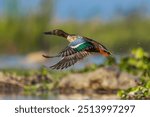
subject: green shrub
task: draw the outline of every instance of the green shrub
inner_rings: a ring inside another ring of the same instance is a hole
[[[122,58],[119,65],[121,67],[119,68],[135,75],[138,75],[140,78],[138,82],[137,80],[137,86],[135,87],[130,88],[126,90],[122,90],[118,91],[118,95],[123,99],[150,99],[150,58],[149,54],[142,49],[143,48],[139,48],[137,49],[133,49],[131,53],[131,56]]]

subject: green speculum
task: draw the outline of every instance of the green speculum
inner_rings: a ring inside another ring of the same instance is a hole
[[[85,42],[87,43],[84,43],[80,45],[76,48],[74,49],[77,51],[81,51],[88,47],[92,45],[90,42]]]

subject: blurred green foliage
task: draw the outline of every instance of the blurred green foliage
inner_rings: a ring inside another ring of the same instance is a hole
[[[124,57],[122,58],[120,63],[119,65],[122,70],[125,70],[129,72],[133,73],[137,75],[137,74],[141,74],[145,75],[143,74],[148,73],[150,72],[150,58],[149,54],[142,49],[143,48],[139,48],[137,49],[133,49],[131,53],[131,56],[129,57]]]
[[[0,16],[0,40],[0,53],[6,54],[5,53],[11,54],[24,53],[32,51],[37,51],[47,47],[47,43],[42,39],[43,33],[51,19],[52,13],[53,4],[52,6],[52,0],[41,0],[40,3],[40,4],[36,10],[36,12],[32,11],[28,12],[27,14],[23,14],[23,13],[25,9],[21,9],[23,8],[19,6],[19,3],[22,1],[15,0],[13,1],[8,0],[4,1],[4,11],[3,15]]]
[[[138,14],[130,13],[127,17],[120,20],[116,18],[116,20],[104,23],[99,20],[93,20],[95,19],[89,21],[79,22],[75,20],[70,20],[66,22],[61,22],[61,19],[57,19],[62,23],[58,23],[54,17],[53,12],[55,4],[52,0],[40,0],[40,3],[35,11],[30,11],[25,14],[23,9],[19,4],[20,0],[9,1],[11,0],[5,0],[4,13],[0,17],[0,53],[5,54],[16,54],[25,53],[42,50],[49,50],[53,52],[62,49],[68,43],[65,40],[55,36],[48,37],[43,35],[44,31],[50,30],[58,28],[62,29],[69,33],[74,33],[86,36],[94,39],[106,45],[110,50],[115,51],[115,53],[122,53],[127,52],[133,48],[140,46],[147,50],[150,50],[150,45],[149,47],[150,40],[149,36],[150,24],[150,19]]]
[[[131,53],[131,56],[122,58],[120,64],[119,63],[120,69],[125,70],[131,73],[140,77],[140,78],[137,82],[137,86],[135,87],[130,88],[126,90],[120,90],[118,93],[119,96],[123,99],[150,99],[150,55],[141,48],[137,48],[139,49],[133,49]]]

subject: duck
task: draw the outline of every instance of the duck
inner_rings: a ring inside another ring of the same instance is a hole
[[[43,55],[43,57],[48,58],[61,57],[61,60],[57,63],[49,67],[52,69],[60,70],[65,69],[73,65],[84,58],[91,54],[97,53],[106,57],[110,56],[111,54],[111,53],[105,46],[98,42],[94,40],[87,37],[74,34],[70,34],[65,32],[65,31],[58,29],[54,29],[56,30],[47,31],[49,32],[44,32],[45,35],[53,35],[62,37],[68,40],[69,42],[69,43],[66,48],[65,48],[60,52],[56,55],[55,56]]]

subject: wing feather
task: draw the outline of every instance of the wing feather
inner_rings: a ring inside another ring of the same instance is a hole
[[[76,53],[75,49],[71,48],[72,47],[67,46],[64,50],[59,53],[60,57],[62,57],[69,56]]]
[[[90,54],[90,53],[86,51],[81,51],[83,52],[78,52],[72,55],[63,57],[59,62],[51,66],[50,67],[50,68],[55,69],[63,69],[69,67],[73,65],[78,61],[82,59],[88,55]]]
[[[66,48],[57,55],[54,56],[42,55],[43,57],[48,58],[61,57],[69,56],[76,53],[78,51],[74,51],[76,50],[68,46]]]

